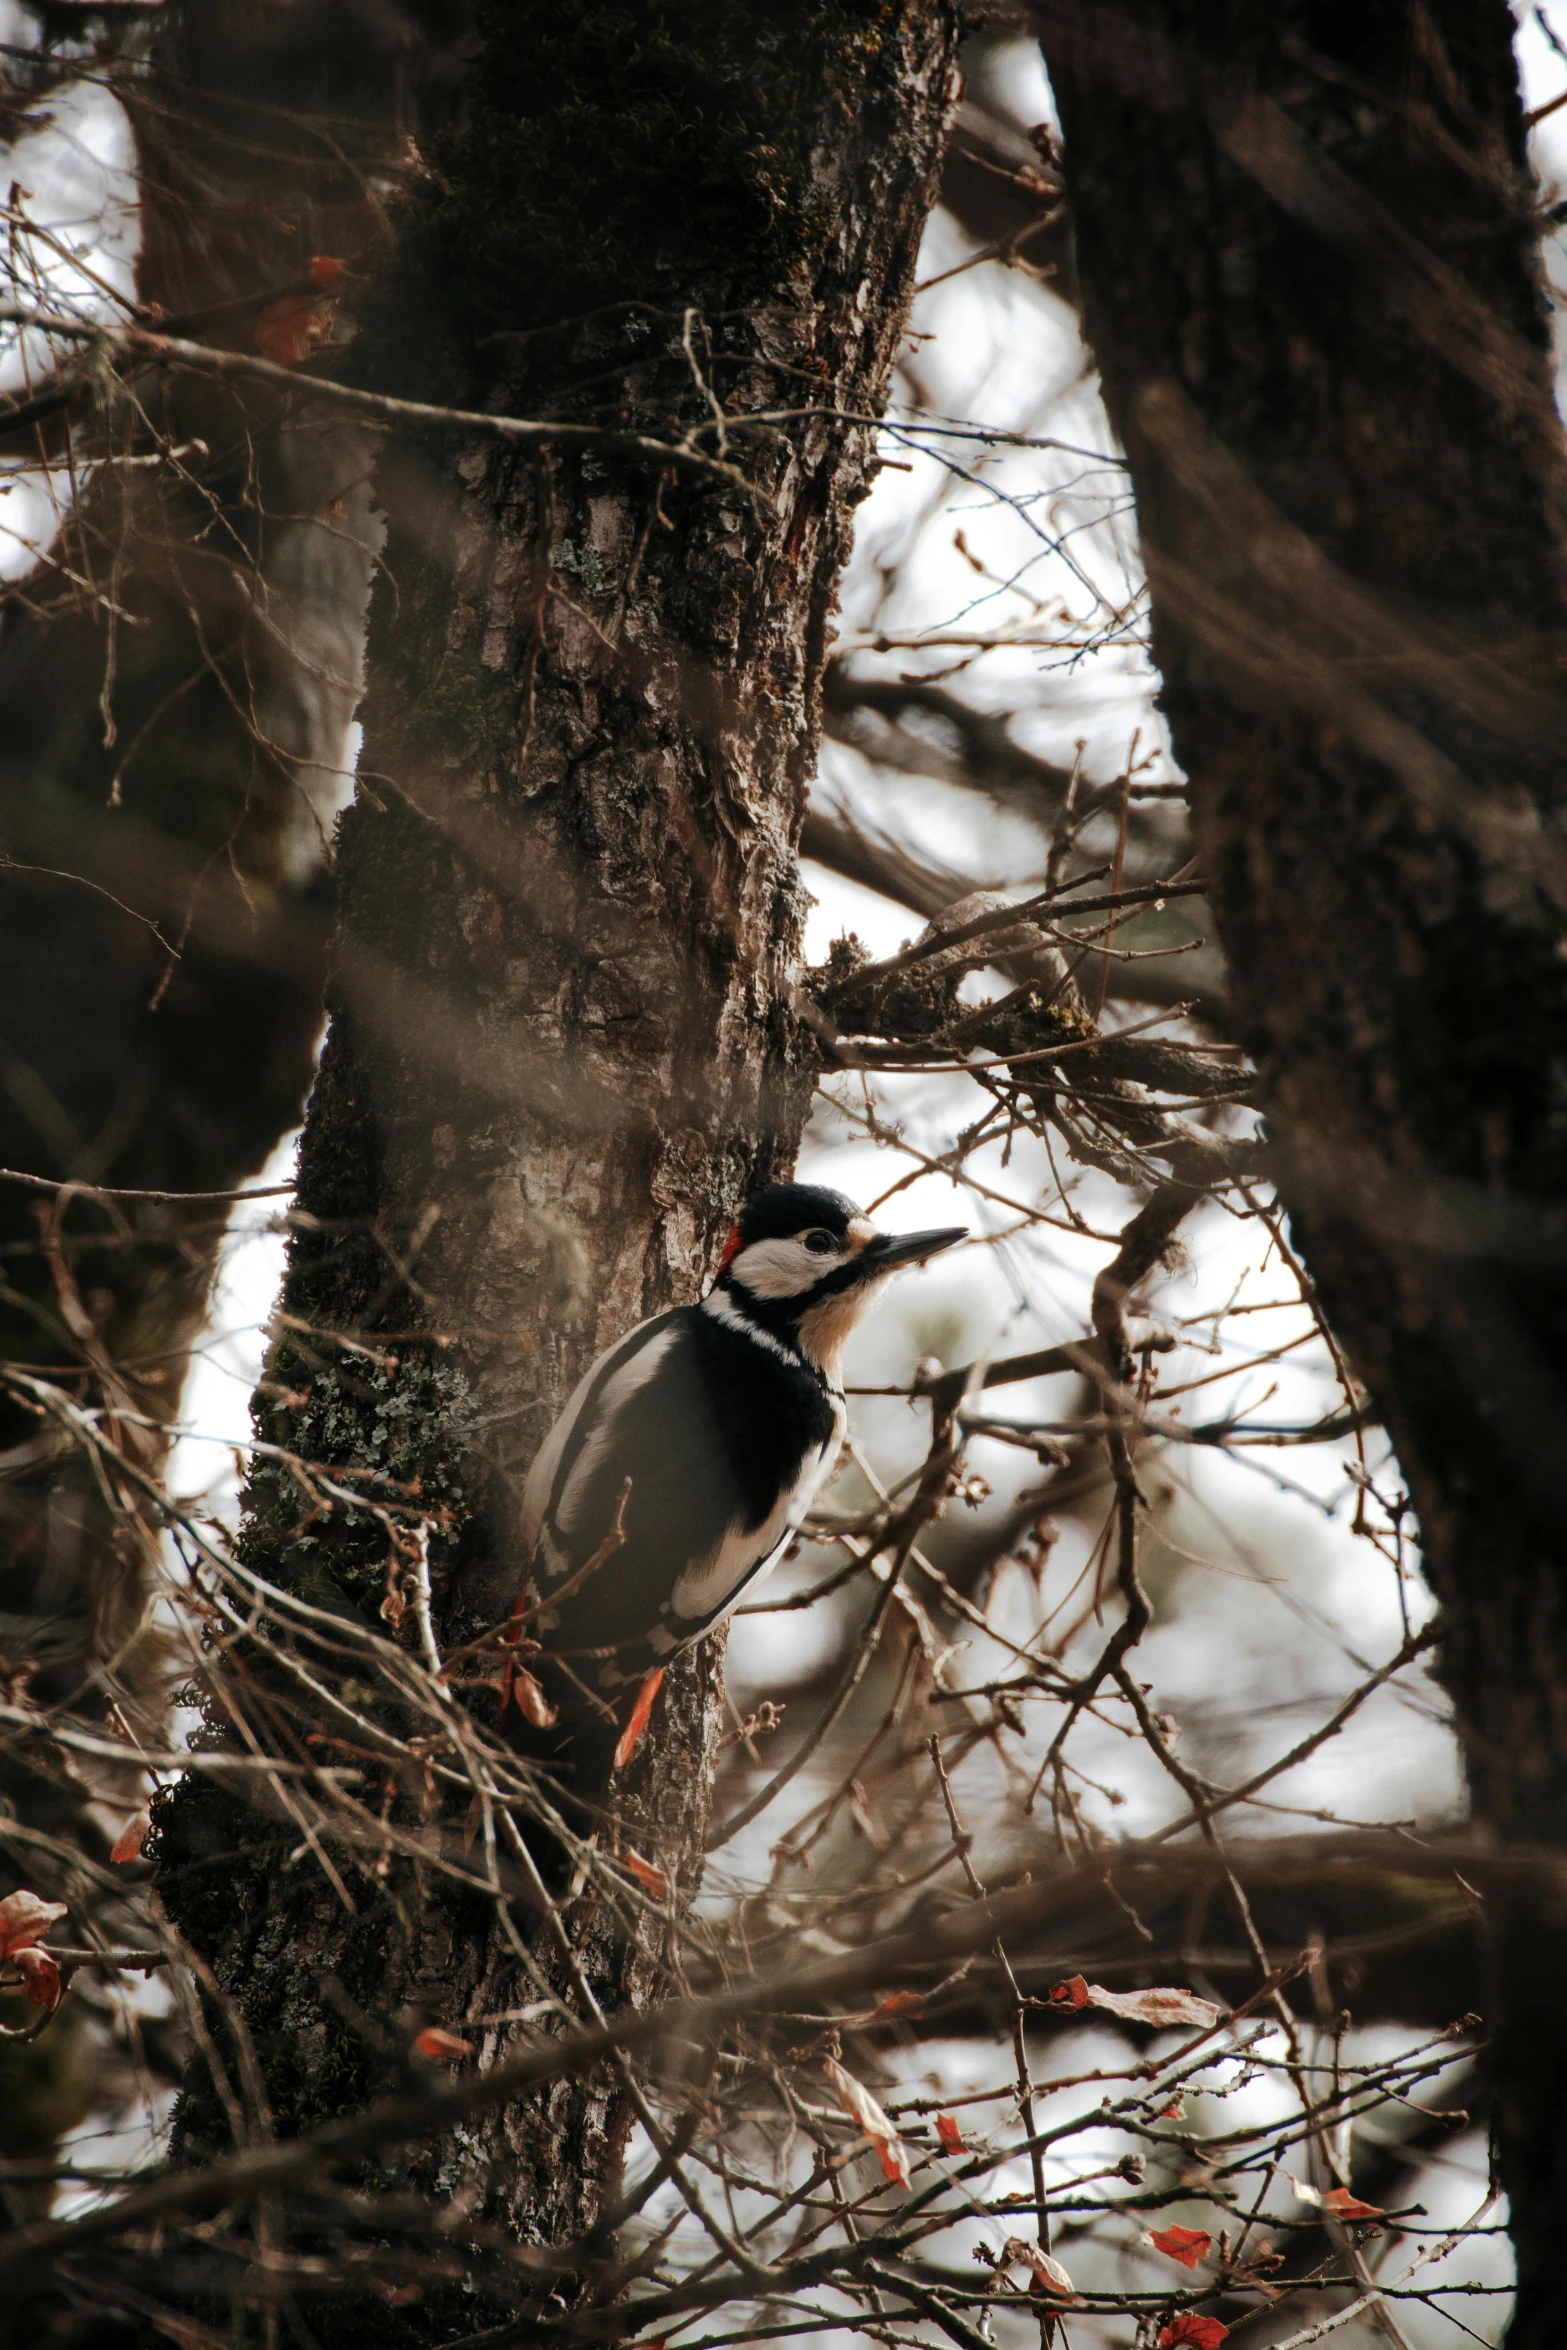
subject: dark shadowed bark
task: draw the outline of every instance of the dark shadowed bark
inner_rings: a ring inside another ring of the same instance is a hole
[[[791,1164],[809,1092],[811,1052],[790,997],[803,905],[795,863],[837,580],[871,458],[866,430],[818,414],[727,435],[756,492],[633,471],[610,457],[397,450],[383,462],[387,571],[373,607],[365,752],[338,859],[342,906],[328,1046],[306,1128],[299,1203],[320,1228],[295,1240],[286,1303],[299,1321],[395,1351],[395,1367],[308,1342],[278,1348],[260,1426],[313,1460],[394,1475],[450,1514],[429,1549],[438,1639],[468,1638],[504,1615],[521,1582],[515,1503],[536,1444],[588,1359],[641,1316],[698,1294],[739,1200]],[[366,368],[384,387],[666,433],[726,409],[875,412],[885,393],[952,97],[953,14],[936,0],[781,8],[689,3],[607,12],[492,6],[472,119],[407,241],[406,268],[367,338]],[[359,2009],[404,2028],[411,2013],[456,2027],[532,1996],[515,1941],[534,1921],[462,1904],[399,1860],[384,1876],[350,1866],[351,1919],[321,1875],[276,1869],[292,1838],[190,1787],[163,1825],[168,1904],[250,2027],[280,2131],[358,2102],[377,2061],[322,1988],[330,1975]],[[533,2240],[570,2240],[594,2220],[631,2117],[616,2083],[597,2078],[511,2109],[466,2140],[410,2149],[391,2174],[422,2191],[459,2192]],[[687,1888],[696,1880],[712,1770],[718,1666],[712,1643],[674,1668],[621,1800],[636,1844]],[[374,1623],[388,1585],[386,1535],[366,1519],[303,1528],[287,1481],[257,1478],[245,1545],[255,1567]],[[575,1973],[542,1947],[569,2002],[637,2000],[652,1979],[653,1950],[580,1918]],[[410,350],[399,331],[403,288],[447,303],[446,336]],[[218,2108],[193,2075],[178,2142],[196,2160],[222,2136]],[[388,2339],[386,2312],[313,2314],[322,2340]]]
[[[5,604],[0,647],[0,1167],[65,1182],[219,1194],[251,1177],[299,1115],[313,1065],[330,922],[329,841],[356,702],[375,528],[368,489],[374,442],[358,423],[304,413],[284,394],[146,375],[130,399],[87,391],[3,442],[9,454],[110,452],[134,460],[90,475],[51,560]],[[396,154],[404,130],[449,105],[461,9],[442,0],[351,1],[196,0],[146,21],[114,17],[100,53],[131,113],[142,186],[138,297],[149,310],[250,350],[265,305],[318,250],[357,258],[382,238],[363,174]],[[126,1444],[150,1475],[160,1466],[228,1214],[225,1204],[50,1195],[0,1183],[0,1357],[8,1367],[64,1372],[81,1402],[127,1409]],[[147,1617],[157,1522],[128,1482],[110,1499],[75,1446],[9,1391],[0,1407],[0,1669],[37,1704],[117,1705],[139,1738],[162,1744],[168,1658]],[[103,1859],[111,1839],[88,1801],[95,1785],[130,1812],[142,1801],[140,1774],[63,1772],[45,1742],[13,1727],[0,1781],[12,1818]],[[64,2066],[43,2046],[4,2048],[0,2135],[8,2152],[35,2152],[42,2123],[78,2119],[93,2068]],[[69,64],[8,66],[47,111],[49,77],[72,81]],[[50,1880],[49,1863],[21,1842],[4,1882]]]
[[[1449,1628],[1442,1670],[1460,1719],[1476,1813],[1500,1838],[1559,1849],[1567,1835],[1567,1544],[1563,1532],[1567,998],[1561,672],[1567,648],[1567,491],[1507,10],[1500,0],[1441,0],[1362,8],[1163,4],[1039,13],[1062,110],[1085,318],[1134,476],[1167,707],[1228,961],[1238,1029],[1259,1065],[1278,1177],[1322,1297],[1394,1435]],[[1544,1867],[1495,1916],[1497,2124],[1521,2272],[1514,2346],[1560,2339],[1560,2231],[1567,2204],[1567,1907]]]
[[[155,430],[136,430],[127,410],[103,420],[111,445],[141,462],[104,470],[67,526],[63,561],[103,585],[94,598],[48,568],[6,612],[0,636],[0,822],[9,869],[1,892],[0,1166],[90,1185],[221,1192],[250,1176],[300,1112],[321,1015],[330,827],[349,747],[376,530],[369,502],[373,441],[358,425],[292,411],[285,396],[149,378],[136,387]],[[209,5],[172,12],[143,74],[127,80],[144,182],[140,300],[172,317],[210,317],[215,339],[250,349],[264,302],[334,230],[363,244],[374,222],[357,177],[419,87],[414,13],[321,0],[308,9]],[[93,1369],[112,1359],[134,1407],[161,1418],[175,1409],[226,1214],[222,1205],[70,1201],[50,1253],[39,1244],[39,1194],[0,1185],[6,1276],[0,1345],[12,1362],[79,1365],[93,1395]],[[140,1560],[112,1542],[90,1474],[13,1405],[4,1423],[27,1456],[8,1456],[1,1495],[8,1639],[54,1697],[111,1655],[123,1668],[147,1598]],[[327,161],[307,108],[330,109],[339,154]],[[183,452],[180,468],[153,463],[154,431]],[[42,429],[57,450],[63,418]]]

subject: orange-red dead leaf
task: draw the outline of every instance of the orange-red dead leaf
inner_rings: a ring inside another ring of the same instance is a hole
[[[627,1846],[623,1855],[625,1866],[641,1885],[657,1898],[664,1898],[668,1891],[667,1878],[661,1870],[638,1853],[634,1848]]]
[[[473,2044],[441,2027],[430,2026],[420,2031],[412,2044],[418,2053],[430,2059],[452,2059],[475,2054]]]
[[[857,2123],[876,2151],[884,2174],[890,2180],[907,2187],[911,2184],[911,2174],[906,2149],[894,2125],[869,2090],[844,2068],[836,2059],[827,2058],[825,2067],[842,2109]]]
[[[56,1920],[67,1914],[67,1904],[44,1901],[30,1890],[21,1889],[0,1901],[0,1958],[10,1958],[21,1949],[36,1944],[40,1935]]]
[[[142,1810],[132,1817],[122,1829],[111,1850],[110,1863],[123,1863],[140,1857],[151,1826],[150,1815]]]
[[[1343,2219],[1366,2219],[1384,2217],[1384,2207],[1375,2206],[1356,2197],[1348,2188],[1338,2187],[1324,2193],[1321,2200],[1323,2209]]]
[[[900,1990],[889,1994],[881,2000],[873,2011],[873,2019],[893,2018],[903,2016],[920,2016],[923,2011],[923,2001],[921,1995],[910,1990]]]
[[[631,1714],[614,1750],[613,1762],[615,1770],[623,1769],[631,1759],[646,1727],[665,1676],[665,1667],[659,1667],[650,1672],[644,1679],[637,1693]]]
[[[528,1596],[525,1589],[516,1599],[501,1633],[501,1644],[510,1652],[507,1656],[502,1676],[499,1711],[503,1718],[512,1698],[516,1677],[519,1668],[515,1653],[522,1632],[522,1621],[528,1605]]]
[[[326,289],[335,289],[343,283],[347,274],[346,266],[342,260],[336,257],[324,255],[313,255],[308,258],[306,265],[307,274],[317,286]]]
[[[52,2009],[59,2004],[62,1988],[59,1966],[54,1957],[46,1951],[34,1946],[27,1946],[9,1953],[9,1962],[21,1974],[27,1999],[31,2004]]]
[[[965,2141],[959,2124],[954,2116],[939,2112],[936,2117],[936,2127],[938,2138],[944,2149],[954,2153],[966,2151]]]
[[[1184,2312],[1162,2328],[1158,2337],[1161,2350],[1217,2350],[1226,2339],[1230,2329],[1218,2320],[1195,2312]]]
[[[1351,2190],[1341,2186],[1323,2192],[1308,2183],[1291,2178],[1290,2182],[1298,2199],[1341,2219],[1367,2219],[1384,2217],[1383,2207],[1374,2206],[1354,2196]]]
[[[524,1668],[513,1661],[509,1666],[510,1694],[518,1709],[530,1724],[543,1730],[552,1727],[557,1719],[557,1709],[547,1697],[540,1683]]]
[[[1193,2270],[1209,2250],[1213,2240],[1210,2231],[1190,2229],[1177,2224],[1151,2235],[1150,2240],[1154,2248]]]
[[[1073,2010],[1081,2010],[1089,2001],[1089,1986],[1080,1974],[1053,1985],[1048,1994],[1049,2002],[1053,2005]]]
[[[262,356],[284,366],[297,365],[320,350],[330,338],[336,303],[312,294],[284,297],[266,306],[258,319],[255,334],[256,347]]]
[[[1002,2259],[1003,2266],[1024,2265],[1031,2271],[1035,2289],[1067,2302],[1076,2302],[1078,2297],[1067,2269],[1036,2242],[1010,2237],[1003,2246]]]
[[[1158,2118],[1177,2120],[1185,2117],[1187,2109],[1183,2098],[1178,2096],[1161,2110]]]

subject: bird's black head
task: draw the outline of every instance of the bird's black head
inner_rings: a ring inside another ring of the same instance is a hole
[[[967,1237],[964,1227],[947,1227],[907,1234],[883,1234],[845,1195],[822,1186],[780,1183],[748,1201],[726,1241],[714,1293],[767,1332],[788,1339],[821,1368],[833,1370],[847,1338],[881,1280],[901,1266],[923,1260]]]
[[[861,1213],[846,1195],[827,1187],[796,1183],[780,1183],[771,1186],[744,1204],[726,1247],[726,1255],[765,1239],[789,1239],[818,1229],[839,1245],[845,1244],[850,1227]]]

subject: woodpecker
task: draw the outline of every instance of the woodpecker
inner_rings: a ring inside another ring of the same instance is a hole
[[[782,1183],[749,1200],[726,1240],[714,1284],[701,1302],[645,1320],[588,1369],[533,1463],[523,1492],[523,1535],[531,1555],[528,1587],[519,1603],[530,1637],[579,1691],[598,1696],[600,1718],[630,1682],[643,1682],[720,1622],[784,1551],[836,1458],[846,1424],[840,1365],[847,1338],[889,1276],[966,1238],[963,1226],[886,1235],[835,1189]]]

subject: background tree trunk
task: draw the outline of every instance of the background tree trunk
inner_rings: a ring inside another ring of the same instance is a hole
[[[803,903],[793,858],[814,754],[835,584],[871,463],[867,431],[814,410],[874,415],[885,393],[953,92],[954,16],[939,0],[784,9],[688,2],[563,19],[553,6],[491,9],[471,120],[414,223],[367,340],[367,368],[384,387],[661,432],[727,410],[808,410],[728,437],[758,496],[629,471],[619,460],[394,450],[383,464],[386,572],[373,609],[365,753],[338,860],[342,903],[328,1046],[307,1122],[299,1203],[319,1227],[295,1239],[285,1304],[300,1322],[396,1353],[385,1369],[308,1339],[275,1350],[260,1428],[311,1460],[391,1475],[452,1517],[429,1551],[440,1640],[467,1638],[503,1617],[522,1579],[514,1507],[532,1451],[588,1359],[639,1317],[697,1295],[740,1199],[791,1164],[809,1093],[812,1052],[790,1006]],[[277,1871],[292,1836],[191,1785],[166,1810],[160,1838],[169,1906],[255,2037],[279,2130],[360,2101],[378,2060],[322,1993],[329,1974],[358,2009],[405,2032],[414,2014],[457,2028],[531,1996],[507,1923],[402,1865],[351,1871],[352,1918],[319,1874]],[[399,2156],[402,2182],[460,2192],[534,2240],[566,2240],[594,2221],[631,2117],[620,2092],[595,2080],[500,2116],[488,2136]],[[687,1888],[696,1881],[711,1773],[718,1662],[712,1642],[673,1669],[624,1799],[634,1841]],[[385,1532],[365,1514],[303,1529],[287,1479],[256,1477],[245,1552],[269,1577],[375,1621],[389,1577]],[[653,1952],[604,1924],[579,1935],[581,1978],[606,2005],[644,1993]],[[177,2142],[195,2160],[221,2136],[211,2088],[191,2076]],[[448,335],[410,352],[400,327],[409,300],[446,302]],[[313,2314],[323,2340],[357,2340],[361,2314]],[[487,2062],[508,2033],[479,2031]]]
[[[1567,1836],[1567,1612],[1563,1600],[1564,1093],[1567,1065],[1561,670],[1567,639],[1563,461],[1512,52],[1513,18],[1499,0],[1437,0],[1356,11],[1158,1],[1124,8],[1038,10],[1062,111],[1084,315],[1133,472],[1167,707],[1227,957],[1239,1033],[1259,1064],[1281,1186],[1320,1292],[1396,1440],[1449,1628],[1442,1670],[1460,1719],[1476,1813],[1503,1839],[1559,1850]],[[1567,2190],[1567,2040],[1561,2014],[1567,1923],[1555,1866],[1495,1908],[1497,2126],[1520,2266],[1514,2349],[1560,2338],[1559,2248]]]
[[[146,466],[153,435],[128,436],[145,469],[108,468],[66,523],[70,556],[113,583],[85,600],[47,572],[6,609],[0,640],[0,822],[12,867],[4,877],[0,1164],[60,1179],[147,1189],[221,1191],[251,1176],[298,1115],[313,1061],[328,929],[327,851],[360,686],[363,621],[376,538],[368,490],[374,443],[359,425],[299,414],[285,398],[189,379],[137,387],[156,423],[187,456],[178,474]],[[352,40],[347,0],[305,9],[210,6],[173,13],[131,98],[144,186],[139,298],[156,314],[226,313],[227,341],[251,349],[261,307],[333,230],[362,244],[372,225],[354,170],[421,95],[412,16],[379,17],[380,41]],[[147,1412],[173,1414],[227,1214],[222,1205],[72,1203],[54,1266],[38,1243],[38,1194],[0,1186],[8,1278],[0,1342],[10,1359],[112,1359]],[[146,1599],[134,1560],[114,1559],[90,1479],[35,1442],[3,1486],[9,1632],[36,1614],[48,1677],[123,1653]],[[309,102],[358,119],[363,154],[323,163],[301,109]],[[92,1319],[85,1351],[62,1276]],[[34,1437],[37,1425],[11,1408],[9,1428]]]
[[[13,455],[111,452],[137,461],[89,475],[51,561],[4,603],[0,657],[0,1166],[62,1181],[219,1194],[251,1177],[300,1115],[319,1033],[330,911],[329,838],[348,760],[377,527],[368,494],[375,442],[359,423],[302,413],[286,393],[147,375],[130,402],[84,400],[5,440]],[[364,177],[451,104],[464,10],[443,0],[367,9],[353,0],[205,0],[162,13],[140,66],[112,79],[136,130],[142,213],[137,295],[147,310],[249,351],[265,304],[319,251],[357,258],[381,236]],[[46,1192],[0,1183],[0,1360],[67,1371],[85,1404],[119,1403],[153,1421],[126,1437],[150,1475],[158,1472],[228,1218],[223,1202],[49,1200]],[[4,1670],[40,1705],[116,1706],[151,1747],[164,1743],[168,1647],[147,1618],[158,1523],[127,1484],[112,1505],[78,1449],[9,1393],[0,1404],[0,1605]],[[13,1820],[103,1861],[113,1837],[89,1802],[94,1790],[138,1808],[140,1773],[62,1771],[45,1738],[21,1735],[0,1762],[0,1790]],[[90,2102],[95,2068],[38,2045],[0,2050],[0,2146],[31,2155]],[[29,89],[75,78],[67,63],[22,67]],[[25,1843],[8,1864],[30,1883],[50,1865]],[[61,2044],[79,2037],[82,2009],[62,2019]],[[311,110],[334,125],[325,145]]]

